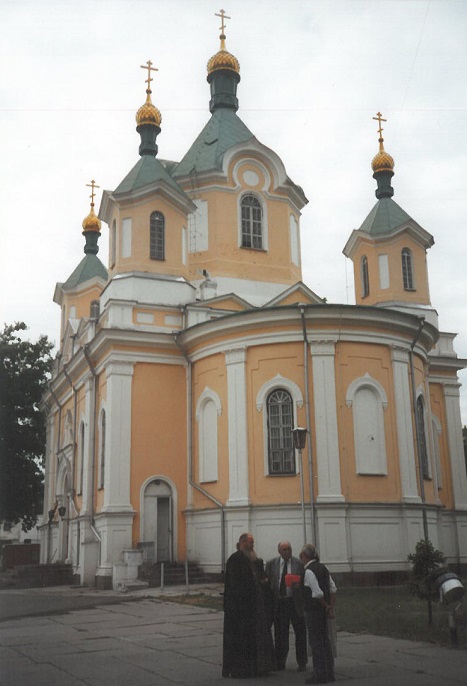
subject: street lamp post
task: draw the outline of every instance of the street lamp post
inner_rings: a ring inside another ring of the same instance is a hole
[[[303,531],[303,544],[306,545],[306,521],[305,514],[304,491],[303,461],[302,456],[302,451],[306,443],[306,439],[307,429],[302,427],[297,427],[292,429],[293,443],[295,449],[299,451],[300,469],[300,478],[301,500]]]

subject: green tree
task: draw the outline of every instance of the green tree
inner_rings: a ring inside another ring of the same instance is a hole
[[[442,552],[434,548],[432,543],[428,540],[422,539],[416,544],[415,553],[409,554],[407,558],[412,565],[412,577],[409,582],[408,586],[411,593],[418,596],[421,599],[427,601],[428,614],[428,624],[432,625],[432,601],[437,599],[431,581],[431,576],[434,571],[442,566],[446,558]]]
[[[53,345],[46,336],[40,336],[36,343],[22,339],[18,333],[27,329],[26,324],[18,322],[12,325],[5,325],[0,335],[0,520],[15,523],[22,521],[22,527],[25,531],[34,526],[41,511],[43,492],[43,468],[45,453],[45,419],[39,406],[41,398],[50,375],[52,361],[51,352]]]

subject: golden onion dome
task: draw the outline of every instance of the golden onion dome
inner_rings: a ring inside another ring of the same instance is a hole
[[[240,71],[240,65],[238,59],[232,54],[223,48],[221,50],[211,57],[207,64],[207,68],[208,74],[218,70],[225,69],[239,73]]]
[[[138,126],[150,124],[149,125],[160,127],[162,119],[161,113],[153,104],[150,97],[151,91],[147,91],[147,97],[146,101],[138,110],[136,114],[136,121]]]
[[[394,168],[394,161],[391,155],[390,155],[382,148],[374,157],[371,164],[373,172],[391,171],[392,172]]]
[[[89,232],[96,232],[100,233],[101,229],[101,222],[94,212],[94,205],[92,202],[90,212],[85,218],[82,223],[83,231],[84,233]]]

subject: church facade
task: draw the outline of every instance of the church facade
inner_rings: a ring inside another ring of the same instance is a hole
[[[457,371],[466,364],[454,353],[453,334],[441,332],[430,300],[426,256],[434,238],[392,200],[393,159],[384,149],[379,112],[380,146],[372,164],[378,201],[358,230],[352,232],[343,252],[354,264],[356,305],[328,304],[301,281],[300,215],[307,202],[303,190],[288,177],[282,159],[258,141],[238,116],[239,60],[226,50],[223,31],[220,50],[208,61],[208,75],[211,94],[209,121],[178,164],[157,156],[162,116],[151,100],[151,65],[148,61],[147,98],[136,115],[140,159],[114,191],[104,191],[98,216],[94,213],[94,181],[90,214],[84,219],[85,257],[65,282],[57,284],[54,299],[61,308],[61,345],[46,398],[48,436],[45,481],[45,523],[41,528],[41,563],[70,562],[78,582],[108,588],[115,584],[116,568],[130,551],[143,548],[153,561],[196,561],[207,571],[220,572],[242,531],[252,531],[261,556],[274,556],[278,540],[289,539],[296,548],[312,540],[334,574],[395,574],[408,570],[407,556],[425,534],[453,563],[467,565],[467,475],[463,452]],[[110,231],[108,268],[96,257],[102,221]],[[306,428],[305,447],[294,449],[292,429]]]

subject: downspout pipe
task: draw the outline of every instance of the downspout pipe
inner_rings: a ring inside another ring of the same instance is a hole
[[[225,527],[225,505],[199,485],[193,478],[193,457],[192,436],[193,430],[192,421],[193,409],[192,386],[192,361],[179,339],[179,332],[173,332],[174,340],[177,346],[187,363],[187,419],[188,425],[187,429],[188,451],[188,475],[189,485],[207,498],[219,508],[221,517],[221,570],[224,575],[226,558],[225,550],[226,546]]]
[[[314,495],[314,482],[312,456],[312,438],[310,422],[309,380],[308,373],[308,342],[305,317],[305,310],[301,306],[300,311],[304,344],[303,349],[304,371],[305,404],[306,414],[306,427],[308,436],[307,447],[309,474],[310,508],[311,527],[312,543],[316,544],[316,527],[315,518]]]
[[[412,398],[413,412],[416,435],[416,447],[420,487],[420,492],[422,503],[422,516],[425,541],[429,542],[427,517],[425,504],[426,504],[423,469],[421,457],[421,443],[420,428],[417,415],[417,402],[415,376],[414,361],[414,348],[421,334],[425,321],[424,317],[419,317],[419,326],[410,346],[409,356]]]
[[[89,353],[89,344],[85,344],[82,348],[84,355],[92,375],[93,383],[93,394],[92,396],[93,406],[90,413],[91,419],[91,435],[92,439],[91,448],[91,483],[90,512],[90,528],[99,543],[99,566],[101,563],[101,557],[102,539],[95,527],[94,498],[95,476],[95,448],[96,441],[95,437],[96,427],[97,395],[97,374],[93,363]]]

